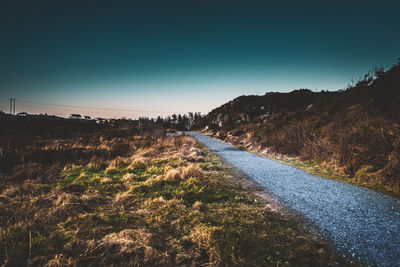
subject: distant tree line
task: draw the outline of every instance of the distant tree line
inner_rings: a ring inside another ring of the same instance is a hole
[[[194,128],[195,125],[203,118],[200,112],[190,112],[187,114],[175,114],[175,113],[169,116],[165,117],[158,116],[156,119],[152,118],[144,117],[140,117],[139,120],[141,124],[143,126],[151,124],[156,124],[161,126],[167,129],[173,129],[183,131],[189,130]]]

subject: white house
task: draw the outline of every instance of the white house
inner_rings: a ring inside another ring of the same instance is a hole
[[[71,114],[69,117],[69,119],[82,119],[82,116],[79,114]]]

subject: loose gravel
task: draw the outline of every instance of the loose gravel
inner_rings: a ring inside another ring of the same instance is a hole
[[[332,241],[334,246],[343,254],[354,258],[367,265],[376,266],[400,266],[400,200],[360,187],[338,181],[322,178],[284,164],[244,151],[232,146],[195,132],[186,133],[192,136],[205,145],[214,153],[220,156],[240,170],[246,175],[261,185],[284,204],[302,214],[318,227],[323,235]]]

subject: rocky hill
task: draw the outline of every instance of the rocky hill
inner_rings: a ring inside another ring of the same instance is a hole
[[[210,133],[226,141],[251,148],[256,150],[291,157],[303,162],[311,162],[316,165],[328,168],[330,172],[350,177],[353,182],[373,187],[380,190],[398,194],[400,190],[400,106],[400,63],[387,70],[376,70],[368,74],[354,85],[346,89],[333,92],[324,91],[318,92],[313,92],[307,89],[296,90],[289,93],[267,93],[262,96],[241,96],[213,110],[196,125],[201,129],[208,129]]]

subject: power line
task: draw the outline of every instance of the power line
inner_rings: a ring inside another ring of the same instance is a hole
[[[39,105],[52,106],[61,107],[74,108],[93,109],[99,110],[116,111],[121,111],[140,112],[149,112],[168,113],[186,113],[188,112],[176,111],[169,111],[149,110],[145,110],[125,109],[114,108],[96,107],[90,107],[74,105],[55,104],[51,103],[36,102],[30,101],[25,101],[19,100],[19,102],[24,103]]]

